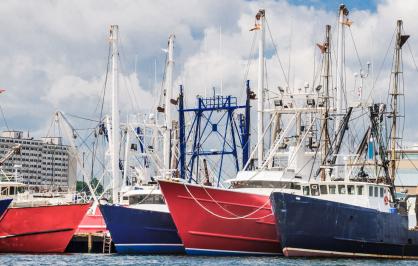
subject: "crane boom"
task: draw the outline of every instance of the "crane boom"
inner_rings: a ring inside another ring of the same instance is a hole
[[[22,145],[20,144],[18,144],[14,146],[0,159],[0,166],[4,164],[4,162],[11,158],[12,156],[16,154],[20,154],[21,147]]]

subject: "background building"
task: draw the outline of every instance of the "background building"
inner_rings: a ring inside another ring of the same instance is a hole
[[[47,137],[37,140],[27,137],[25,138],[22,131],[4,131],[0,133],[0,159],[13,147],[19,144],[21,145],[20,154],[15,154],[0,167],[3,175],[16,174],[20,181],[27,184],[39,186],[46,189],[69,190],[75,190],[76,184],[76,180],[77,166],[76,161],[71,154],[70,147],[62,144],[61,138],[57,137]]]

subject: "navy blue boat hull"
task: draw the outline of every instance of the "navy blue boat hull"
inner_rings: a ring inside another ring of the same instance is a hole
[[[0,219],[4,213],[5,212],[12,201],[12,199],[2,199],[4,200],[0,200]]]
[[[169,213],[156,211],[143,210],[121,206],[113,205],[101,205],[100,208],[108,229],[114,242],[117,253],[162,254],[180,254],[184,253],[184,248],[174,223]]]
[[[406,216],[381,212],[371,209],[324,200],[278,192],[274,192],[271,196],[272,209],[275,215],[277,229],[280,233],[280,240],[284,255],[289,256],[328,257],[368,257],[391,258],[418,258],[418,231],[408,230],[408,221]]]

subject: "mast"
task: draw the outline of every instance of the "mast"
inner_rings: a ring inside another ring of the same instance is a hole
[[[401,68],[402,52],[402,47],[406,42],[410,35],[402,35],[401,33],[403,21],[398,19],[397,24],[397,30],[395,50],[395,60],[392,72],[394,76],[393,81],[393,85],[391,93],[391,108],[392,106],[391,115],[392,119],[391,138],[390,140],[391,144],[390,174],[393,185],[396,173],[396,157],[397,133],[397,118],[399,117],[398,112],[398,96],[403,93],[400,89],[400,80],[402,72]]]
[[[122,181],[123,179],[122,186],[123,187],[127,186],[127,181],[129,165],[129,161],[130,145],[130,133],[129,126],[130,128],[129,120],[129,116],[127,119],[127,124],[125,136],[126,136],[125,147],[124,161],[123,176]]]
[[[329,115],[329,101],[330,67],[331,54],[330,51],[330,34],[331,26],[326,24],[325,43],[319,47],[324,55],[323,56],[324,63],[323,66],[323,80],[324,90],[323,94],[324,106],[324,110],[322,114],[321,133],[321,141],[322,139],[321,148],[321,161],[326,164],[326,157],[328,153],[329,143],[328,117]],[[324,181],[326,180],[326,176],[323,168],[321,171],[321,180]]]
[[[112,49],[112,119],[111,121],[112,125],[111,140],[111,155],[112,185],[113,195],[112,193],[113,202],[115,203],[119,201],[118,195],[120,190],[120,176],[119,161],[120,139],[120,134],[119,129],[120,125],[119,112],[119,102],[118,79],[118,34],[119,32],[118,25],[111,25],[110,34],[110,38]]]
[[[257,143],[258,147],[258,165],[259,169],[263,164],[264,154],[264,142],[263,138],[264,126],[264,56],[265,34],[265,9],[260,9],[256,16],[256,20],[260,23],[256,25],[260,30],[259,46],[258,65],[258,87],[257,89],[258,99],[257,103],[258,107],[258,116],[257,129],[258,139]]]
[[[172,96],[173,76],[174,62],[173,58],[174,40],[175,36],[173,34],[169,36],[168,43],[168,50],[166,66],[166,72],[164,84],[165,96],[165,124],[166,130],[164,131],[163,146],[163,150],[164,172],[165,170],[164,177],[168,174],[169,169],[171,169],[170,164],[170,158],[171,148],[170,150],[171,142],[172,121],[171,102]]]
[[[342,121],[343,110],[344,92],[344,71],[345,49],[345,26],[350,23],[347,18],[349,12],[347,8],[344,4],[341,4],[339,10],[338,36],[337,45],[337,55],[336,84],[336,116],[334,128],[335,135],[337,135]],[[337,165],[335,168],[335,174],[338,179],[339,173],[339,168],[340,160],[337,156]]]

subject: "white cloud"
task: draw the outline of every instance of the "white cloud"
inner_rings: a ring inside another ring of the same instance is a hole
[[[266,9],[269,25],[286,73],[289,63],[289,51],[291,51],[290,85],[295,88],[301,87],[306,81],[312,83],[315,42],[322,41],[325,24],[336,26],[337,4],[333,12],[301,6],[293,6],[284,1],[177,1],[24,1],[0,1],[0,30],[3,40],[0,44],[0,86],[8,90],[0,99],[12,127],[38,131],[43,128],[51,113],[57,109],[89,116],[93,113],[103,85],[108,49],[107,39],[109,24],[120,24],[122,45],[121,50],[122,72],[121,87],[123,113],[136,108],[149,109],[154,101],[150,90],[153,86],[154,60],[158,62],[158,75],[162,71],[164,59],[160,49],[166,46],[167,38],[170,33],[175,33],[176,86],[180,83],[184,83],[190,102],[196,94],[203,94],[214,86],[219,87],[222,79],[225,93],[242,94],[244,75],[251,46],[252,34],[248,31],[254,22],[254,16],[260,6]],[[412,0],[379,2],[376,13],[356,10],[350,14],[354,23],[351,29],[362,62],[372,61],[375,78],[385,54],[395,26],[395,19],[403,18],[407,33],[418,32],[418,26],[415,19],[418,2]],[[353,73],[360,71],[349,33],[347,31],[347,88],[353,88]],[[272,89],[285,82],[276,58],[272,56],[267,60],[269,85]],[[417,83],[413,70],[415,66],[409,56],[409,51],[405,49],[405,83],[408,95],[417,96],[413,85]],[[379,77],[376,93],[384,93],[387,88],[387,78],[390,72],[391,50]],[[255,48],[248,77],[256,85],[256,52]],[[416,126],[408,123],[407,138],[412,139],[418,137]],[[412,97],[408,97],[406,107],[411,114],[415,109]],[[414,51],[418,45],[417,38],[413,36],[409,42]],[[219,52],[219,26],[222,27],[222,53]],[[275,55],[270,41],[266,48],[269,55]],[[137,58],[138,78],[133,72],[135,57]],[[371,87],[372,74],[366,84]]]

